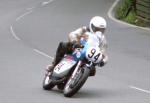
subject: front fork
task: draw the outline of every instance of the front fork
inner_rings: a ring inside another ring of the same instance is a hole
[[[82,61],[79,61],[71,76],[68,83],[70,83],[68,84],[72,87],[78,77],[79,72],[80,74],[80,69],[82,68],[80,68]]]
[[[79,69],[81,68],[79,68],[81,65],[82,61],[79,61],[74,71],[73,70],[73,74],[71,76],[72,80],[80,70]]]

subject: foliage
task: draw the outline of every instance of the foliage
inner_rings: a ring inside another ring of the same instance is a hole
[[[116,10],[115,16],[116,18],[124,21],[129,23],[141,26],[144,26],[143,22],[140,22],[142,21],[138,19],[136,15],[136,13],[133,6],[134,0],[123,0],[120,4]]]

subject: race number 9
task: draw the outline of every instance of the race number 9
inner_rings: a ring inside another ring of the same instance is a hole
[[[92,58],[94,55],[96,51],[95,49],[92,49],[90,53],[88,55],[89,58]]]
[[[102,57],[102,55],[99,49],[100,48],[89,48],[87,51],[86,55],[87,59],[95,63],[101,62],[100,61]]]

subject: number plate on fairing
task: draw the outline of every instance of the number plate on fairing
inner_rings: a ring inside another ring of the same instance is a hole
[[[69,71],[76,63],[77,62],[72,59],[68,58],[64,58],[59,64],[55,66],[53,74],[53,76],[60,77],[60,78],[68,74]]]

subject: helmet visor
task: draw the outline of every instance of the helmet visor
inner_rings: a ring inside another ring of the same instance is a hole
[[[91,23],[91,27],[93,31],[94,32],[95,32],[99,31],[103,33],[105,30],[105,28],[102,28],[96,27],[92,24]]]

